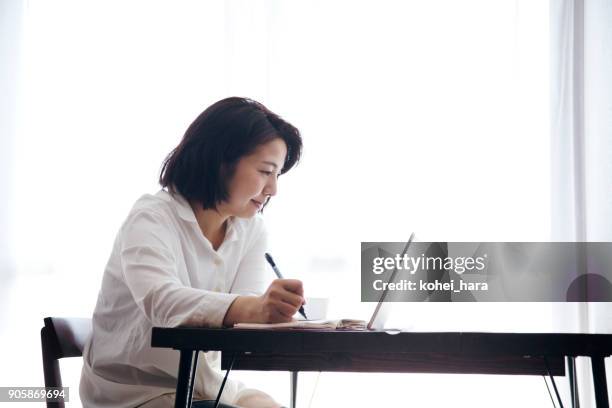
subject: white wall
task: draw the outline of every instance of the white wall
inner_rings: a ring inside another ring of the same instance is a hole
[[[41,384],[37,333],[45,315],[90,315],[114,235],[133,202],[143,193],[155,191],[160,163],[196,115],[212,102],[229,95],[249,96],[262,102],[302,129],[305,153],[299,166],[281,179],[278,195],[266,212],[271,249],[287,274],[303,279],[310,295],[332,296],[331,314],[369,316],[373,305],[359,303],[359,242],[364,241],[402,241],[414,230],[422,240],[526,241],[550,239],[550,150],[548,108],[548,3],[523,1],[323,2],[238,1],[214,2],[96,2],[31,0],[25,3],[16,139],[1,139],[13,152],[0,166],[10,192],[0,215],[14,221],[9,238],[18,273],[0,315],[7,322],[0,338],[0,350],[29,349],[34,357],[20,358],[18,370],[0,369],[0,385]],[[326,406],[336,395],[333,387],[373,387],[385,391],[381,397],[392,400],[401,382],[413,400],[433,406],[455,402],[458,394],[475,406],[486,406],[498,391],[506,396],[499,406],[538,405],[549,397],[540,378],[425,376],[370,376],[322,374],[313,406]],[[408,305],[399,308],[394,321],[406,327],[426,329],[536,330],[558,328],[561,323],[548,305],[508,305]],[[286,399],[285,375],[246,377]],[[72,364],[72,393],[76,396],[79,363]],[[309,398],[315,377],[306,375],[303,398]],[[525,392],[508,395],[508,381]],[[0,358],[12,365],[13,354],[4,351]],[[350,404],[363,407],[364,397],[358,395]],[[62,294],[60,298],[49,296],[50,287]],[[455,391],[437,394],[439,387]],[[10,108],[2,113],[13,118]]]

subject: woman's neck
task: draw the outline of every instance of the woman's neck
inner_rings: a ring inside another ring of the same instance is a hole
[[[227,221],[229,217],[224,215],[218,211],[213,209],[203,209],[201,205],[192,203],[189,204],[193,210],[200,229],[205,237],[211,242],[215,251],[220,246],[224,239],[227,227]]]

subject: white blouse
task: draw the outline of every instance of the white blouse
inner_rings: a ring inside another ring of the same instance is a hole
[[[134,407],[163,394],[175,392],[179,352],[171,349],[154,348],[150,347],[152,327],[198,326],[221,327],[227,309],[239,294],[259,295],[264,292],[273,278],[265,269],[266,234],[262,219],[259,215],[249,219],[230,217],[224,241],[216,252],[201,231],[191,207],[180,195],[162,190],[154,195],[145,195],[138,200],[118,233],[106,268],[93,317],[93,332],[84,349],[80,389],[80,396],[84,407]],[[215,398],[222,380],[218,352],[200,353],[194,391],[195,398]],[[234,403],[237,395],[244,387],[242,383],[228,379],[221,402]]]

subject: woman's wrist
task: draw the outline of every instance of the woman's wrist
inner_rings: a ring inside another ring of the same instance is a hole
[[[226,327],[231,327],[236,323],[258,322],[257,316],[258,304],[259,299],[255,296],[238,296],[231,304],[226,313],[222,324]]]

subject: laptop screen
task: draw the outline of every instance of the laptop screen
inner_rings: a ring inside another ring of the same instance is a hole
[[[390,312],[390,305],[385,303],[385,299],[389,290],[387,285],[380,298],[372,315],[367,327],[368,330],[377,330],[384,329],[384,326],[389,316]],[[414,238],[415,234],[414,231],[410,236],[403,251],[401,255],[402,256],[406,254]],[[394,282],[398,270],[399,269],[395,268],[389,278],[388,283]]]

